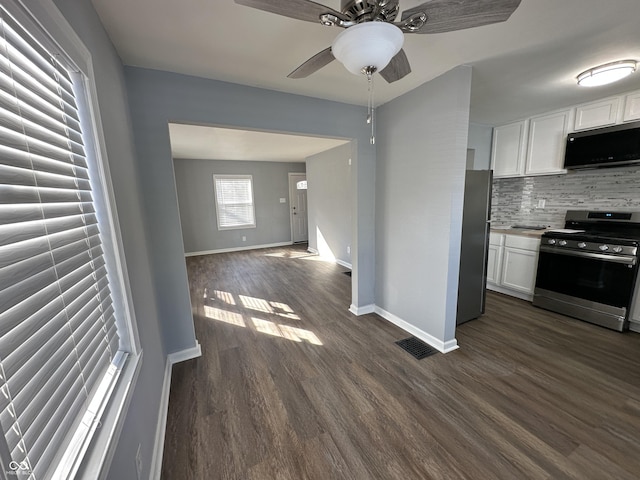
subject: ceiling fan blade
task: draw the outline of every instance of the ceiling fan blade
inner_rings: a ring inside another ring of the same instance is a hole
[[[320,15],[325,14],[331,14],[342,20],[349,20],[344,14],[329,7],[314,2],[309,0],[235,0],[236,4],[242,5],[296,19],[306,21],[320,23]]]
[[[411,69],[405,52],[401,49],[391,60],[389,64],[384,69],[379,72],[382,77],[389,83],[399,80],[411,72]]]
[[[288,75],[288,78],[292,78],[296,79],[301,78],[305,78],[328,64],[335,59],[331,51],[331,47],[328,47],[312,57],[305,62]]]
[[[423,12],[428,16],[427,21],[418,30],[403,30],[407,33],[418,33],[422,34],[447,32],[464,29],[506,21],[520,4],[521,0],[432,0],[416,7],[403,11],[402,16],[403,21],[418,13]]]

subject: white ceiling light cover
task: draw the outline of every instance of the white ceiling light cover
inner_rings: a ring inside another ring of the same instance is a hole
[[[332,45],[332,52],[335,58],[343,64],[347,70],[356,75],[362,74],[365,67],[375,67],[378,72],[385,68],[402,47],[404,40],[404,33],[397,27],[387,22],[366,22],[347,28],[336,37]]]
[[[633,60],[624,60],[622,61],[614,62],[598,66],[588,70],[577,76],[578,85],[590,87],[609,84],[620,80],[631,74],[636,70],[637,62]]]

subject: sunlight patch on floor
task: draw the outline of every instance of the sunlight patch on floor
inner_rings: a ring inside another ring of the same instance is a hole
[[[220,321],[230,324],[242,327],[246,327],[244,320],[242,315],[240,314],[217,308],[204,305],[204,312],[206,317]]]
[[[230,305],[236,305],[235,299],[233,298],[233,294],[224,291],[214,290],[214,296],[219,300]]]
[[[306,251],[294,252],[285,251],[287,252],[275,252],[265,253],[265,256],[272,257],[283,258],[287,258],[294,259],[311,257],[317,254]]]
[[[294,320],[300,320],[300,318],[292,309],[289,305],[279,302],[269,301],[264,299],[242,295],[238,295],[239,299],[244,307],[253,310],[261,312],[273,314]]]
[[[252,317],[251,319],[257,331],[263,333],[274,336],[285,338],[297,342],[307,341],[309,343],[316,345],[323,345],[317,336],[311,331],[286,325],[282,325],[269,321]]]

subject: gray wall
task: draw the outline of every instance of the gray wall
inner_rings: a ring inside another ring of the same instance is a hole
[[[140,196],[140,174],[136,166],[129,113],[121,63],[89,0],[54,0],[56,4],[91,53],[97,87],[100,119],[102,123],[123,243],[140,340],[144,355],[142,367],[109,475],[112,480],[136,479],[135,454],[138,444],[142,444],[143,478],[148,478],[160,402],[160,395],[164,377],[165,355],[158,319],[157,303],[154,293],[148,247],[149,243]]]
[[[462,211],[468,130],[471,67],[462,66],[454,69],[381,107],[378,114],[376,213],[376,305],[443,342],[454,340],[456,314]]]
[[[301,162],[291,163],[277,162],[174,159],[174,167],[181,225],[185,253],[203,252],[221,249],[237,248],[286,242],[291,241],[291,229],[288,186],[288,172],[305,172],[305,164]],[[217,225],[213,179],[214,174],[253,175],[254,203],[257,227],[245,229],[218,230]],[[279,198],[285,198],[287,203],[279,203]],[[246,241],[242,242],[242,236],[246,236]]]
[[[468,144],[468,148],[474,150],[475,154],[473,168],[475,170],[489,170],[491,162],[492,135],[493,131],[493,127],[475,123],[469,123]]]
[[[309,247],[318,251],[321,256],[331,257],[351,265],[351,257],[346,248],[351,246],[351,168],[349,161],[352,155],[352,145],[346,144],[307,158],[309,243]]]
[[[152,238],[151,253],[154,281],[158,292],[160,320],[169,340],[165,347],[170,353],[194,346],[193,324],[187,278],[168,128],[170,122],[233,126],[240,128],[308,134],[336,138],[352,138],[357,140],[358,149],[352,169],[353,212],[352,238],[357,248],[353,261],[356,272],[352,278],[352,300],[356,305],[373,303],[374,285],[374,206],[375,149],[369,144],[365,108],[322,100],[172,73],[131,67],[125,69],[139,168],[146,173],[142,178],[142,192],[148,235]]]
[[[515,224],[546,225],[558,228],[563,227],[566,210],[607,210],[636,211],[640,210],[640,166],[569,172],[565,175],[559,175],[496,179],[493,183],[492,206],[492,225],[511,225]],[[546,200],[544,209],[537,208],[538,200]]]

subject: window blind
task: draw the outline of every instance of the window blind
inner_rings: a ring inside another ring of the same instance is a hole
[[[214,175],[214,183],[215,187],[218,222],[218,229],[230,228],[255,227],[254,205],[253,203],[252,180],[252,176],[244,176]]]
[[[10,459],[1,458],[5,469],[18,474],[18,478],[41,479],[51,478],[56,462],[62,457],[118,350],[119,342],[105,261],[73,87],[69,73],[36,41],[0,7],[0,425],[4,434],[0,447]]]

